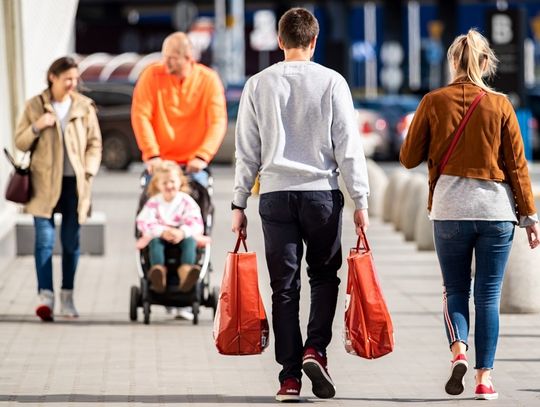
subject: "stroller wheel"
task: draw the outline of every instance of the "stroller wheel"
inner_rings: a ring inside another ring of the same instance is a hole
[[[200,305],[198,301],[194,301],[192,305],[193,319],[192,321],[194,325],[197,325],[199,320],[199,317]]]
[[[133,286],[131,287],[130,298],[130,311],[129,315],[131,321],[137,321],[138,315],[138,307],[140,299],[140,292],[138,287],[137,286]]]
[[[150,322],[150,303],[147,301],[143,303],[144,322],[144,324],[147,324],[147,326]]]

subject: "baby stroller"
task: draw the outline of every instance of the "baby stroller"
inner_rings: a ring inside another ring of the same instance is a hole
[[[211,286],[210,282],[212,267],[210,259],[211,251],[211,244],[207,243],[204,247],[198,247],[196,264],[201,268],[198,280],[191,290],[187,292],[178,291],[179,278],[176,271],[179,265],[180,253],[177,247],[168,247],[165,252],[167,275],[167,284],[165,292],[159,293],[153,290],[147,277],[150,268],[148,248],[137,250],[137,269],[140,282],[140,286],[132,286],[130,293],[130,321],[136,321],[138,317],[138,308],[143,307],[144,324],[150,324],[151,305],[162,305],[169,308],[192,307],[192,323],[198,325],[200,306],[211,307],[215,317],[219,292],[219,288]],[[205,235],[210,236],[211,232],[214,209],[211,200],[213,191],[212,184],[213,180],[209,171],[205,169],[208,173],[208,189],[190,179],[189,184],[191,190],[190,194],[200,207],[203,219]],[[142,191],[137,212],[141,210],[147,199],[146,191],[149,178],[148,174],[145,170],[141,176],[141,183]],[[135,227],[136,238],[140,234]]]

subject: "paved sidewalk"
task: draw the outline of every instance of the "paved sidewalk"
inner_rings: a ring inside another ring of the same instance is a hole
[[[228,357],[219,355],[213,345],[211,312],[204,309],[199,326],[194,326],[188,321],[175,319],[160,307],[153,306],[151,324],[131,323],[128,318],[129,286],[137,283],[133,233],[133,219],[138,193],[137,170],[126,173],[101,173],[96,181],[95,209],[107,214],[106,255],[102,257],[82,256],[76,280],[76,300],[81,316],[77,321],[58,320],[52,324],[40,323],[33,314],[36,287],[32,257],[22,257],[0,268],[0,405],[49,406],[134,406],[143,405],[260,406],[274,403],[279,368],[273,358],[273,344],[262,356]],[[341,338],[346,278],[344,267],[333,341],[329,349],[329,369],[337,385],[336,399],[320,401],[312,395],[308,379],[304,380],[303,396],[306,403],[331,406],[466,406],[479,405],[472,399],[473,373],[467,374],[465,394],[453,399],[444,393],[443,386],[448,373],[450,357],[444,335],[441,311],[441,278],[434,253],[417,251],[389,226],[374,219],[368,233],[383,287],[395,324],[396,352],[377,360],[365,360],[345,354]],[[496,406],[538,406],[540,400],[540,315],[503,315],[501,322],[501,334],[494,381],[501,398],[488,404]],[[219,284],[227,249],[232,249],[234,237],[230,231],[230,203],[232,183],[232,168],[217,168],[215,172],[216,219],[212,260],[216,271],[214,282]],[[264,262],[260,226],[254,199],[249,208],[249,248],[259,253],[260,283],[268,313],[270,309],[270,294]],[[344,249],[355,243],[351,212],[344,217]],[[302,312],[304,325],[308,314],[308,283],[304,277]],[[56,287],[59,287],[58,258],[55,262]]]

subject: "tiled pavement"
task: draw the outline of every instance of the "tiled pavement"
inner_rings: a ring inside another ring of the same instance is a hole
[[[136,169],[126,173],[101,173],[96,181],[95,209],[106,213],[106,255],[101,257],[82,256],[76,280],[76,300],[81,316],[78,321],[58,320],[52,324],[41,324],[33,315],[36,285],[32,257],[22,257],[0,269],[0,405],[49,406],[79,406],[198,405],[255,406],[273,403],[277,385],[278,366],[274,361],[272,347],[261,356],[235,357],[219,355],[213,345],[211,312],[204,309],[199,326],[194,326],[188,321],[175,319],[158,306],[153,307],[151,324],[131,323],[128,318],[129,287],[136,282],[133,219],[138,190],[137,173]],[[453,399],[444,393],[443,384],[448,372],[450,356],[446,345],[441,314],[441,278],[434,253],[417,251],[388,225],[373,219],[368,233],[383,287],[395,323],[396,351],[378,360],[365,360],[345,354],[341,340],[346,269],[342,269],[342,282],[333,340],[329,350],[329,369],[337,385],[337,396],[331,400],[318,400],[312,395],[308,379],[304,379],[303,402],[331,406],[473,406],[480,402],[472,400],[473,373],[466,376],[466,393]],[[501,323],[501,334],[494,381],[501,398],[488,404],[499,406],[540,406],[540,315],[503,315]],[[212,259],[215,270],[214,283],[219,284],[226,251],[232,249],[233,239],[229,224],[232,172],[231,168],[218,168],[216,172],[214,248]],[[267,273],[264,267],[261,235],[255,200],[249,207],[249,247],[259,253],[260,285],[268,312],[270,303]],[[346,212],[344,227],[344,248],[355,243],[350,212]],[[308,285],[305,281],[303,290],[302,319],[305,325],[308,309]],[[59,260],[55,258],[55,266],[58,271]],[[55,273],[57,286],[60,273]]]

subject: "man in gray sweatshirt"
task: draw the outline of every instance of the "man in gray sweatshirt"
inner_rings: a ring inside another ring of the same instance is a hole
[[[236,165],[232,221],[232,232],[246,236],[247,219],[244,212],[257,172],[260,180],[259,212],[262,220],[266,258],[272,289],[272,310],[276,360],[282,367],[279,377],[281,387],[276,396],[277,401],[300,401],[302,369],[312,381],[312,391],[318,398],[332,398],[335,394],[335,387],[327,369],[326,349],[330,342],[340,280],[336,275],[342,264],[341,245],[341,217],[344,199],[338,187],[338,175],[342,174],[349,194],[355,205],[354,220],[357,233],[368,226],[367,199],[369,192],[366,164],[350,90],[344,78],[336,72],[311,61],[319,29],[318,22],[308,10],[293,7],[279,20],[278,41],[286,60],[273,65],[250,78],[246,83],[241,97],[236,130]],[[305,244],[311,293],[311,303],[306,342],[303,344],[299,323],[300,269]]]

